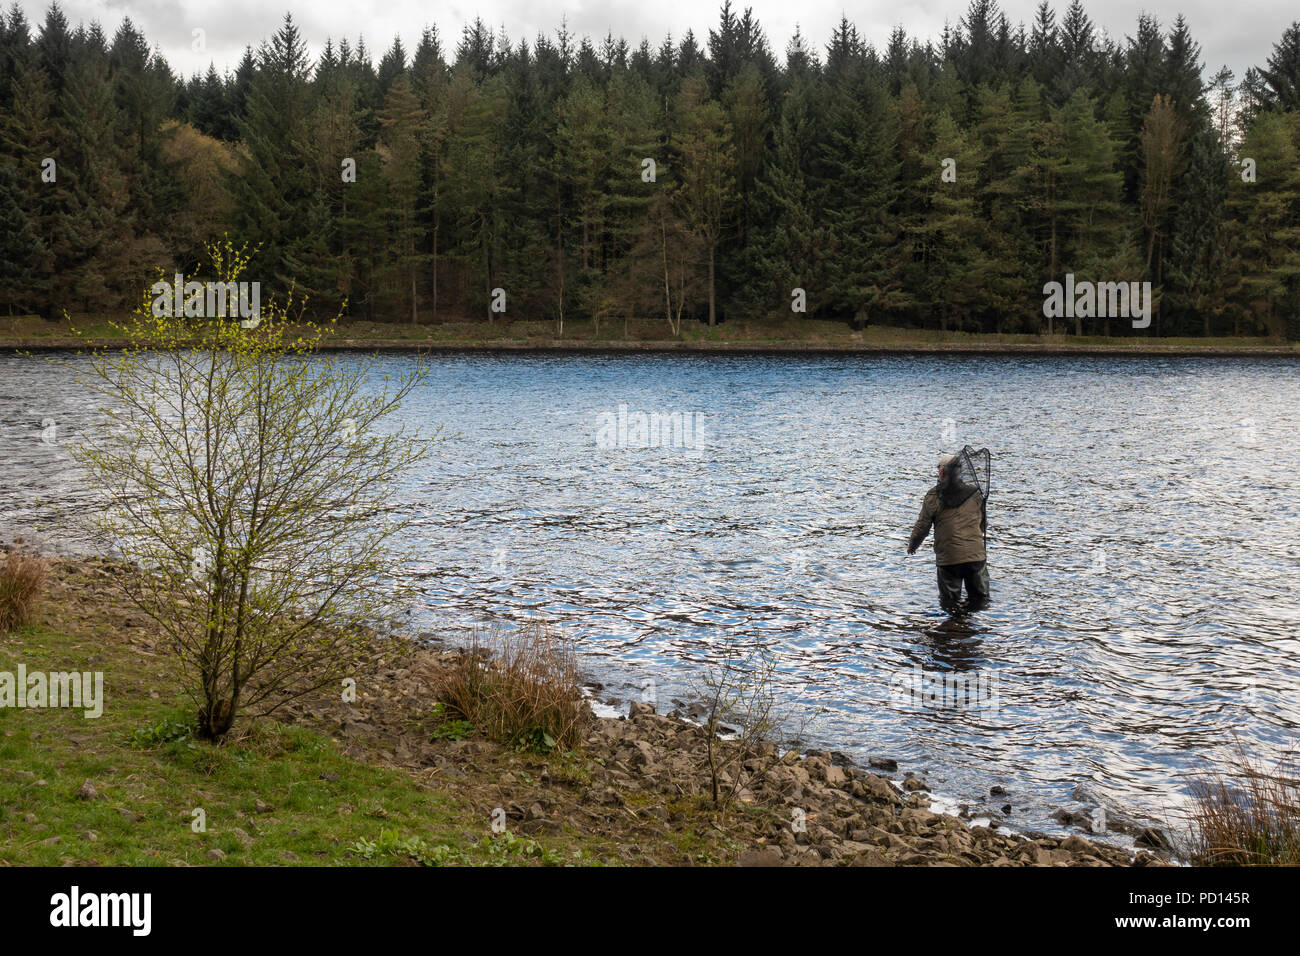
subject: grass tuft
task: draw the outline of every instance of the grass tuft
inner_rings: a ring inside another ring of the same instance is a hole
[[[1235,755],[1229,764],[1227,773],[1217,773],[1192,783],[1192,844],[1189,855],[1197,864],[1211,866],[1300,865],[1300,779],[1293,761],[1286,760],[1271,768],[1251,757],[1238,738]]]
[[[48,562],[28,549],[19,538],[0,564],[0,635],[6,634],[24,625],[30,620],[36,604],[43,592],[49,568]]]
[[[542,752],[576,747],[591,714],[582,697],[575,652],[570,645],[543,626],[530,626],[517,631],[497,629],[485,634],[476,631],[466,652],[440,679],[435,693],[451,714],[485,731],[489,736],[511,745]]]

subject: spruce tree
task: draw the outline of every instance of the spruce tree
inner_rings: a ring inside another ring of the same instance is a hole
[[[722,107],[710,98],[704,74],[696,72],[684,81],[676,103],[673,141],[678,172],[678,196],[685,221],[700,241],[707,259],[708,322],[711,328],[716,325],[718,316],[717,285],[717,263],[718,251],[735,197],[735,154],[731,126]]]

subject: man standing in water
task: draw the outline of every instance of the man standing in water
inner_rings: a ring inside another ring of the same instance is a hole
[[[925,496],[919,517],[912,531],[907,550],[909,556],[914,553],[933,528],[940,602],[943,609],[951,613],[958,609],[963,582],[966,588],[969,610],[977,610],[989,601],[989,586],[984,538],[986,523],[984,499],[978,488],[962,481],[960,458],[954,455],[945,457],[938,466],[938,482]]]

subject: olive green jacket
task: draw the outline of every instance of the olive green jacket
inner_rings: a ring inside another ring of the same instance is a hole
[[[915,550],[925,540],[933,525],[936,565],[943,566],[986,560],[984,537],[986,525],[983,500],[979,492],[969,486],[959,486],[955,495],[950,492],[949,499],[961,498],[964,493],[970,492],[956,507],[945,507],[937,485],[925,495],[919,517],[912,531],[908,547],[909,553]]]

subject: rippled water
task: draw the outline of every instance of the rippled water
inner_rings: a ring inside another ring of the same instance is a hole
[[[653,681],[662,710],[724,643],[764,638],[779,657],[784,691],[812,720],[807,737],[856,757],[891,756],[955,801],[984,804],[990,785],[1005,786],[1013,823],[1044,829],[1081,784],[1115,805],[1164,819],[1181,805],[1187,775],[1223,758],[1234,734],[1271,755],[1293,747],[1300,713],[1300,368],[1294,360],[1020,357],[600,356],[470,354],[435,357],[429,385],[412,397],[403,414],[457,434],[403,492],[417,518],[424,600],[413,611],[418,629],[437,631],[486,618],[554,621],[580,642],[588,670],[626,700]],[[84,395],[42,360],[5,355],[0,367],[0,534],[40,528],[47,541],[75,547],[75,532],[50,507],[80,496],[63,441],[94,418]],[[994,603],[962,624],[938,612],[930,544],[906,559],[904,544],[939,455],[967,443],[993,451],[988,543]],[[599,427],[624,404],[631,413],[690,413],[704,424],[698,447],[604,447]],[[934,707],[900,700],[890,691],[912,667],[989,678],[997,691],[997,708]],[[385,357],[378,372],[401,370],[411,358]]]

